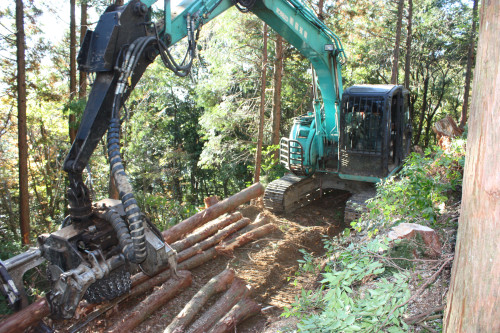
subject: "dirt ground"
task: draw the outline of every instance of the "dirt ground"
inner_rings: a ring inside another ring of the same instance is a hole
[[[235,332],[244,333],[257,333],[296,332],[297,318],[291,317],[286,319],[280,317],[285,307],[290,307],[303,288],[307,290],[318,288],[320,276],[318,272],[306,274],[296,274],[299,270],[299,260],[304,258],[301,248],[315,257],[319,257],[325,253],[323,244],[324,238],[330,239],[336,236],[344,229],[343,220],[345,203],[351,194],[343,191],[331,191],[323,195],[323,197],[292,213],[282,216],[275,216],[257,205],[245,205],[238,210],[253,221],[259,213],[266,214],[277,228],[275,232],[235,250],[232,257],[220,256],[191,271],[193,278],[193,284],[157,311],[131,333],[162,332],[193,296],[201,288],[213,277],[227,268],[233,269],[237,276],[245,280],[252,289],[250,297],[262,305],[263,309],[260,314],[247,320],[237,327]],[[434,283],[409,304],[406,315],[413,316],[441,306],[445,303],[445,296],[448,289],[451,266],[446,268]],[[92,322],[79,332],[104,332],[127,315],[146,295],[117,304],[114,308]],[[415,268],[416,273],[410,282],[410,290],[414,293],[425,279],[435,271],[436,261],[425,261]],[[442,230],[441,238],[446,240],[443,246],[443,254],[452,255],[454,248],[455,230]],[[410,332],[435,331],[441,324],[440,315],[432,322],[424,322],[410,327]],[[56,322],[57,332],[65,332],[74,321]],[[200,314],[212,305],[218,297],[212,297]]]
[[[264,311],[241,324],[236,331],[240,333],[263,332],[277,332],[274,328],[285,306],[290,306],[295,300],[295,295],[299,295],[302,287],[311,288],[315,280],[309,281],[295,275],[299,268],[299,259],[303,259],[303,254],[298,250],[303,249],[316,256],[324,254],[323,237],[335,237],[342,229],[345,203],[349,196],[348,192],[332,191],[324,194],[322,198],[285,216],[275,216],[259,207],[252,205],[240,207],[239,211],[246,217],[253,219],[261,212],[269,216],[272,223],[278,227],[276,231],[235,251],[233,257],[219,257],[191,271],[194,279],[192,285],[141,324],[134,332],[141,333],[163,331],[195,293],[214,276],[228,268],[233,269],[237,276],[247,281],[252,289],[251,297],[262,305]],[[124,316],[142,299],[138,298],[121,303],[107,313],[91,323],[81,332],[104,332],[118,320]],[[204,306],[208,308],[215,300]]]

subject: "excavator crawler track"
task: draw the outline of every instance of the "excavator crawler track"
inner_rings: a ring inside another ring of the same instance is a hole
[[[297,176],[293,174],[288,174],[283,177],[270,183],[267,187],[264,196],[264,204],[265,208],[274,213],[280,214],[283,213],[289,213],[298,208],[304,205],[302,202],[310,197],[315,191],[319,191],[319,185],[317,180],[313,177],[307,178]]]

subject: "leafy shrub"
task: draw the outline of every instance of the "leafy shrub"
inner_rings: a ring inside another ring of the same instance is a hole
[[[384,326],[388,332],[404,332],[407,328],[402,316],[405,310],[404,305],[395,310],[398,304],[403,304],[410,296],[407,274],[398,272],[392,274],[387,278],[381,276],[385,271],[384,265],[379,261],[374,259],[371,254],[388,249],[388,242],[383,239],[377,239],[364,244],[351,244],[339,253],[336,260],[331,262],[323,275],[322,287],[317,293],[303,290],[301,296],[297,297],[290,310],[286,308],[283,316],[287,317],[293,315],[301,318],[301,322],[296,327],[302,332],[376,332]]]
[[[465,158],[465,142],[462,138],[453,141],[451,147],[445,151],[436,146],[427,149],[423,155],[412,153],[399,174],[380,183],[377,187],[377,195],[368,205],[369,214],[353,224],[358,230],[365,229],[371,231],[379,229],[396,220],[400,221],[425,223],[427,220],[432,227],[441,215],[446,212],[446,205],[450,196],[458,193],[462,184],[463,170]]]

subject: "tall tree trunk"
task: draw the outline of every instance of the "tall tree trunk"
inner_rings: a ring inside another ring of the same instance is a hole
[[[265,99],[266,82],[267,66],[267,35],[268,29],[267,24],[263,23],[263,51],[262,62],[261,85],[260,112],[259,117],[259,125],[258,134],[257,149],[255,157],[255,163],[254,182],[256,183],[260,181],[261,162],[262,154],[262,146],[264,125]]]
[[[397,84],[398,78],[398,66],[399,60],[401,32],[402,22],[403,10],[404,4],[404,0],[399,0],[398,7],[398,11],[396,31],[396,37],[393,55],[393,60],[391,80],[391,84]]]
[[[318,5],[318,18],[322,21],[324,21],[324,16],[323,12],[324,0],[319,0]]]
[[[87,2],[86,0],[82,0],[81,5],[81,10],[80,33],[80,46],[83,42],[83,40],[87,30]],[[87,89],[87,80],[86,73],[81,71],[79,73],[79,99],[82,99],[86,97]]]
[[[478,4],[478,0],[474,0],[472,18],[472,25],[470,34],[468,56],[466,72],[464,93],[460,124],[459,127],[463,129],[465,127],[467,120],[468,104],[469,98],[470,84],[472,68],[472,65],[474,57],[475,42],[476,24],[477,10]]]
[[[428,103],[427,99],[429,82],[430,78],[428,73],[427,72],[427,76],[424,81],[423,95],[423,99],[422,104],[417,133],[416,135],[415,144],[419,144],[420,139],[423,127],[424,120],[425,118],[425,114],[427,110]]]
[[[409,89],[410,87],[411,54],[412,32],[412,24],[413,4],[413,0],[408,0],[408,12],[407,31],[406,48],[405,67],[405,71],[404,84],[405,88]]]
[[[17,58],[17,96],[18,118],[18,138],[19,160],[20,211],[20,225],[22,240],[22,245],[30,244],[30,222],[28,180],[28,167],[27,158],[28,154],[27,137],[26,102],[26,75],[25,52],[24,10],[24,8],[22,0],[16,0],[16,28],[17,32],[16,36]]]
[[[281,112],[281,99],[283,64],[283,38],[278,34],[276,41],[276,54],[274,76],[274,85],[273,108],[273,117],[272,124],[273,122],[272,141],[272,145],[279,145],[280,141],[280,134]],[[274,156],[275,160],[279,160],[279,149],[274,151]]]
[[[75,0],[70,0],[70,97],[69,95],[70,101],[74,99],[77,93],[76,90],[76,33],[75,5]],[[76,117],[74,113],[70,110],[69,121],[69,133],[71,144],[75,140],[77,130],[76,125]]]
[[[500,119],[497,114],[500,109],[500,51],[500,1],[482,1],[479,38],[474,76],[465,168],[464,173],[461,211],[453,267],[444,320],[444,332],[500,332],[500,251],[499,247],[500,233],[500,157]]]

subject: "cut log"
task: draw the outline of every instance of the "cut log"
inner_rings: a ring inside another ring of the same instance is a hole
[[[251,186],[232,196],[196,214],[172,227],[162,233],[167,243],[173,243],[200,226],[216,218],[221,215],[234,209],[240,205],[251,200],[252,199],[261,195],[264,193],[264,188],[260,183],[256,183]]]
[[[235,331],[235,327],[240,323],[253,316],[257,314],[261,311],[261,307],[258,303],[251,299],[245,298],[237,303],[227,314],[208,331],[208,333],[230,333]]]
[[[0,333],[23,332],[27,328],[37,323],[45,317],[50,314],[50,309],[48,303],[45,298],[31,304],[22,310],[16,313],[11,315],[6,319],[0,323]]]
[[[164,305],[168,301],[174,297],[185,288],[191,285],[192,281],[192,277],[190,271],[179,271],[178,276],[169,280],[140,303],[121,321],[117,323],[110,329],[107,331],[116,333],[131,331],[135,328],[160,307]]]
[[[217,244],[228,236],[232,234],[250,224],[250,219],[244,218],[228,226],[221,230],[211,237],[210,237],[199,243],[198,243],[179,253],[178,254],[178,261],[184,261],[206,249],[207,249]]]
[[[272,224],[269,223],[265,225],[241,235],[235,239],[231,241],[223,243],[216,247],[217,254],[231,255],[234,249],[238,247],[242,246],[252,241],[267,235],[273,232],[277,228]]]
[[[267,216],[261,213],[259,213],[256,218],[255,221],[239,231],[235,233],[226,239],[226,242],[230,242],[242,235],[258,228],[269,223],[271,219]]]
[[[221,273],[213,278],[198,291],[164,331],[164,333],[183,333],[199,311],[204,306],[211,296],[227,289],[234,279],[234,271],[226,269]]]
[[[197,320],[192,325],[187,332],[190,333],[202,333],[206,332],[236,304],[241,299],[247,296],[250,291],[250,287],[246,285],[245,281],[239,278],[235,278],[231,286],[218,301]]]
[[[243,217],[240,212],[236,212],[217,220],[209,223],[201,228],[197,229],[193,233],[182,239],[172,244],[171,243],[171,247],[178,252],[180,252],[201,241],[215,234],[218,230],[222,229],[231,224],[239,220]]]
[[[219,202],[219,200],[217,196],[212,196],[204,199],[205,207],[205,209],[209,207],[214,205]]]

